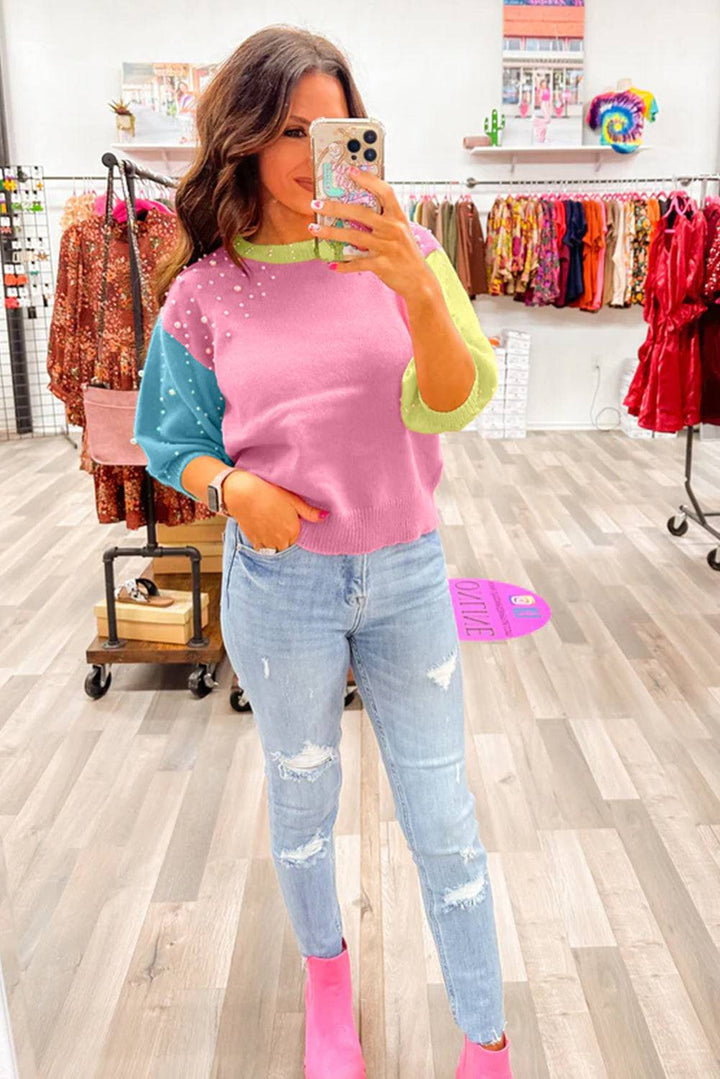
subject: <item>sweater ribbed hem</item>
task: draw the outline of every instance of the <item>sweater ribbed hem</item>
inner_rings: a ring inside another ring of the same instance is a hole
[[[408,543],[437,528],[439,524],[437,509],[431,492],[427,498],[417,495],[355,510],[345,514],[331,509],[329,516],[325,521],[312,522],[302,518],[297,545],[311,552],[325,554],[361,554],[399,543]]]

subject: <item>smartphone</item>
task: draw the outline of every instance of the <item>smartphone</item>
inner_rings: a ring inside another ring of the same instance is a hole
[[[367,117],[335,118],[318,117],[309,126],[313,167],[314,197],[338,200],[346,203],[367,206],[379,213],[381,208],[376,196],[356,183],[347,172],[351,164],[384,179],[385,127],[378,119]],[[356,221],[316,213],[315,218],[318,223],[333,227],[358,229],[362,231],[371,231],[367,226]],[[340,242],[335,244],[345,258],[368,257],[372,252],[349,243]],[[316,253],[320,255],[319,241],[316,237]]]

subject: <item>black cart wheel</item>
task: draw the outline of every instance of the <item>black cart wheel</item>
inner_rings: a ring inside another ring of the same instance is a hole
[[[252,710],[252,705],[244,690],[239,686],[232,689],[229,700],[232,708],[239,713],[247,712]],[[344,706],[347,707],[354,700],[357,691],[354,685],[345,693]]]
[[[198,698],[203,698],[211,693],[217,684],[214,679],[214,669],[204,664],[200,664],[193,670],[188,679],[188,688],[193,695]]]
[[[713,570],[720,571],[720,548],[716,548],[708,553],[707,558],[708,563]]]
[[[88,673],[84,683],[84,688],[87,695],[92,699],[100,699],[106,694],[110,687],[112,680],[112,673],[103,665],[94,665],[92,671]]]
[[[680,523],[676,525],[677,516],[674,516],[668,519],[667,528],[672,535],[681,536],[687,532],[689,527],[687,518],[682,515],[678,515],[681,517]]]
[[[251,703],[244,690],[240,686],[232,688],[229,698],[231,707],[237,712],[241,713],[251,711],[252,707]]]

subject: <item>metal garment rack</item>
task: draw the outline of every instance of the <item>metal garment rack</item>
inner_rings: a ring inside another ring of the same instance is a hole
[[[108,624],[108,636],[101,648],[102,652],[118,652],[126,648],[128,642],[118,638],[114,572],[114,561],[120,557],[149,557],[186,556],[190,559],[192,580],[193,634],[186,649],[207,650],[212,642],[203,634],[201,601],[200,552],[195,546],[165,547],[157,543],[156,519],[153,483],[146,469],[141,483],[146,515],[147,543],[137,547],[114,547],[106,549],[103,556]],[[140,268],[135,245],[130,241],[129,250],[134,336],[138,368],[142,359],[144,348],[143,310]],[[177,181],[138,167],[132,162],[107,151],[101,159],[108,169],[116,168],[124,172],[129,197],[135,207],[135,179],[143,179],[168,187],[177,187]],[[97,663],[98,648],[94,646],[88,650],[88,661],[93,663],[93,669],[85,680],[85,692],[94,699],[104,696],[110,686],[111,676],[105,669],[105,663]],[[214,674],[217,659],[207,664],[199,663],[190,675],[188,687],[195,696],[203,697],[215,687]],[[168,646],[168,657],[162,657],[164,662],[183,662],[181,650],[176,646]],[[160,649],[155,644],[143,661],[158,662]]]
[[[439,179],[388,180],[389,186],[405,186],[409,185],[439,187],[450,185],[473,188],[478,186],[493,187],[510,187],[530,184],[551,186],[576,185],[632,184],[639,186],[658,184],[668,184],[685,187],[694,182],[720,182],[720,174],[691,174],[678,173],[671,176],[649,177],[621,176],[594,177],[540,177],[518,178],[514,177],[478,178],[472,177],[462,180],[445,178]],[[127,159],[121,159],[127,161],[132,168],[134,176],[167,186],[176,187],[179,179],[160,175],[138,167]],[[107,176],[74,174],[76,175],[45,175],[44,180],[71,182],[91,180],[103,181]],[[107,157],[116,155],[106,154],[103,160]]]
[[[141,547],[113,547],[104,552],[105,579],[108,616],[108,638],[104,646],[108,650],[123,648],[126,642],[117,637],[117,621],[114,588],[114,560],[122,556],[156,557],[186,555],[191,559],[193,604],[193,637],[188,643],[188,647],[203,648],[210,642],[203,636],[201,623],[200,554],[197,548],[191,546],[172,548],[159,546],[157,540],[155,504],[152,480],[146,469],[143,478],[143,495],[146,513],[147,544]],[[131,242],[129,246],[134,336],[137,363],[139,368],[144,349],[144,320],[140,273],[135,246]],[[129,196],[135,206],[135,178],[143,178],[168,186],[175,186],[176,182],[139,168],[125,159],[118,159],[115,154],[109,152],[103,155],[102,162],[109,168],[125,169]]]

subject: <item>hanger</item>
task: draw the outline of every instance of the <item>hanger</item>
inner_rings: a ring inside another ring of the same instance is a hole
[[[691,217],[696,213],[698,208],[696,202],[685,192],[677,189],[671,192],[669,204],[662,216],[666,221],[669,227],[665,228],[667,233],[673,233],[679,216],[685,217],[687,221],[687,210],[691,211]]]
[[[697,206],[692,198],[685,192],[681,190],[674,190],[670,196],[670,204],[664,216],[668,216],[674,209],[678,213],[684,214],[688,209],[693,211],[697,210]]]

